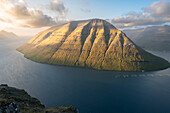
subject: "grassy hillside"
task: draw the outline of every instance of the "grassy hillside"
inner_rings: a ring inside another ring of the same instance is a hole
[[[17,49],[19,51],[23,53],[25,57],[38,62],[58,65],[62,65],[75,66],[92,68],[100,70],[108,70],[129,71],[141,71],[145,70],[146,71],[153,70],[164,69],[170,66],[169,62],[163,59],[153,55],[149,53],[142,49],[131,41],[123,32],[117,29],[111,24],[106,21],[99,19],[91,19],[89,20],[79,21],[75,21],[59,26],[50,28],[37,34],[34,38],[22,46]]]
[[[75,107],[71,106],[64,106],[48,108],[45,108],[45,106],[41,104],[39,100],[30,96],[27,92],[22,89],[18,89],[13,87],[7,87],[9,86],[5,84],[1,84],[3,85],[0,85],[0,113],[78,113],[78,111]]]

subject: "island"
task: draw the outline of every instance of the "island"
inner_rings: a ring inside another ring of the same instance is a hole
[[[129,71],[149,71],[165,69],[170,67],[170,63],[164,59],[154,55],[146,51],[140,47],[136,45],[133,41],[128,38],[125,33],[119,30],[107,21],[100,19],[91,19],[87,20],[74,21],[61,25],[52,27],[46,30],[39,33],[31,40],[17,49],[19,52],[23,53],[25,57],[34,61],[38,62],[51,64],[56,65],[74,66],[79,67],[91,68],[99,70],[106,70]]]

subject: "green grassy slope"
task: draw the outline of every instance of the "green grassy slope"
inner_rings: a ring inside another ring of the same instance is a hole
[[[43,31],[38,34],[31,40],[22,46],[17,49],[19,51],[23,53],[25,57],[38,62],[58,65],[62,65],[75,66],[92,68],[100,70],[107,70],[130,71],[141,71],[145,70],[146,71],[164,69],[170,66],[169,62],[159,57],[153,55],[147,52],[136,45],[121,31],[117,29],[112,25],[104,20],[98,19],[90,19],[92,20],[79,21],[75,21],[65,24],[61,26],[51,28],[47,30]]]

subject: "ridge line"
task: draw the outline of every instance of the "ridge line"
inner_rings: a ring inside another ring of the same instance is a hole
[[[97,27],[95,22],[95,26],[93,28],[95,29],[93,35],[92,33],[91,41],[91,45],[89,53],[88,51],[88,56],[86,58],[84,62],[86,66],[86,62],[89,57],[89,55],[90,55],[92,51],[91,52],[93,45],[94,47],[94,42],[96,38]],[[93,39],[93,37],[94,37],[94,38]]]
[[[51,56],[48,61],[49,62],[54,62],[52,61],[51,60],[51,59],[58,50],[63,44],[70,34],[77,28],[78,22],[76,22],[76,26],[75,24],[73,29],[71,29],[72,24],[74,24],[72,21],[69,26],[69,29],[64,38],[64,41],[61,41],[61,44],[57,47],[55,51]]]
[[[100,68],[102,69],[102,65],[105,57],[105,55],[109,47],[108,43],[109,44],[110,35],[107,34],[110,34],[110,30],[109,30],[109,27],[107,27],[104,25],[104,36],[105,36],[106,49],[105,49],[105,52],[103,54],[104,54],[103,59],[100,66]],[[109,33],[107,33],[108,31]],[[106,37],[108,37],[106,38]],[[108,35],[108,36],[107,36]],[[108,38],[108,39],[107,39]]]
[[[82,53],[82,50],[86,41],[88,36],[90,35],[90,30],[91,32],[92,25],[90,25],[92,23],[90,22],[84,26],[82,30],[80,40],[81,38],[81,45],[82,45],[80,49],[80,53],[78,58],[74,65],[76,65],[79,60]],[[86,28],[87,26],[87,31],[89,32],[86,32]],[[82,40],[84,36],[84,38],[86,39]],[[87,34],[85,36],[83,34]],[[90,26],[90,28],[88,27]],[[84,32],[85,32],[86,33],[84,33]]]

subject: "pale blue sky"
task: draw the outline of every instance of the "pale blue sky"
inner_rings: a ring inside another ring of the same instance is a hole
[[[108,19],[113,18],[118,16],[122,16],[126,14],[131,11],[140,12],[141,12],[141,8],[144,8],[148,6],[153,2],[157,0],[60,0],[64,2],[65,7],[69,8],[68,9],[68,12],[66,18],[71,20],[74,19],[79,19],[96,18]],[[46,5],[48,4],[50,0],[25,0],[28,4],[30,7],[37,8],[41,8],[41,4]],[[92,11],[90,12],[85,12],[81,11],[81,9],[88,10]],[[43,10],[49,14],[44,8]],[[53,16],[56,14],[51,14],[49,15]]]
[[[49,27],[67,22],[73,20],[82,20],[95,18],[106,19],[119,29],[137,28],[158,25],[170,24],[170,0],[1,0],[0,5],[0,30],[5,30],[13,32],[20,35],[31,34],[35,34],[40,31]]]

